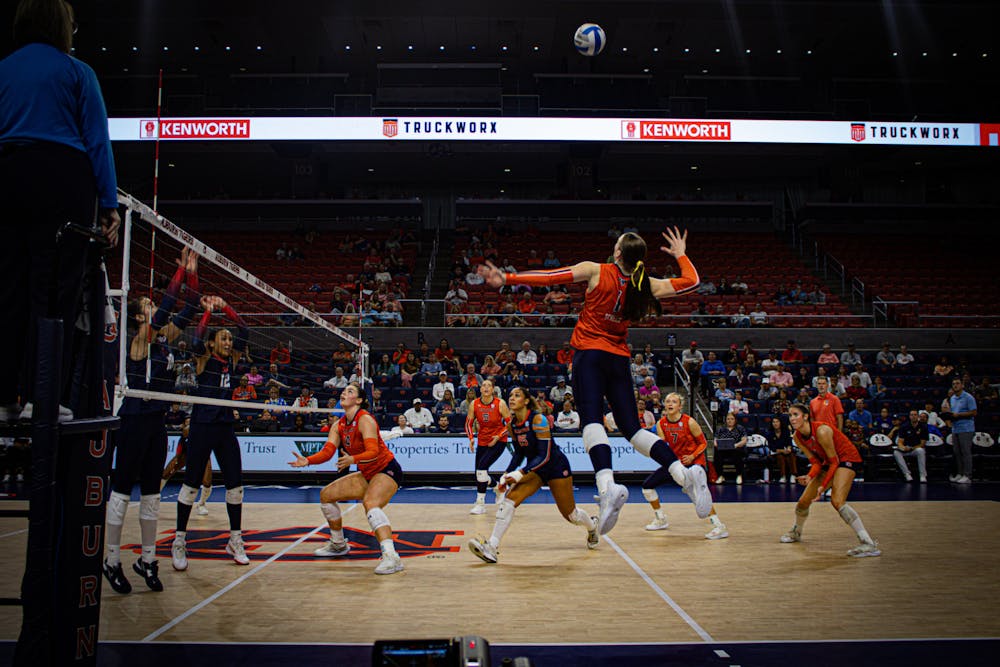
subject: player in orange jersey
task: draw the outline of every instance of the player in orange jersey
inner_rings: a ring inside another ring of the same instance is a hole
[[[628,497],[627,487],[615,482],[612,467],[612,454],[607,433],[603,425],[603,402],[607,399],[619,429],[637,451],[652,458],[663,466],[693,500],[700,518],[708,517],[712,502],[704,470],[696,466],[689,468],[680,463],[670,448],[652,433],[640,428],[631,374],[627,336],[629,323],[660,312],[659,300],[693,290],[699,283],[698,273],[686,254],[686,234],[674,227],[663,234],[666,244],[660,248],[675,258],[681,270],[680,278],[659,279],[646,276],[646,244],[642,237],[629,231],[616,239],[611,262],[603,264],[588,261],[554,270],[507,273],[488,262],[479,269],[487,284],[496,289],[508,283],[539,286],[580,282],[587,282],[585,301],[570,342],[576,350],[573,361],[573,392],[583,427],[582,438],[595,470],[600,503],[599,532],[604,535],[614,526]]]
[[[664,412],[657,424],[657,435],[670,446],[683,465],[707,467],[707,461],[704,453],[707,447],[707,441],[700,425],[688,415],[683,413],[683,397],[673,391],[664,398]],[[655,489],[665,481],[669,475],[666,469],[661,467],[649,475],[643,483],[643,495],[654,511],[654,520],[644,528],[649,531],[666,529],[669,525]],[[712,527],[705,537],[711,540],[725,539],[729,534],[727,528],[720,520],[713,504],[709,517]]]
[[[781,536],[780,541],[786,543],[801,542],[802,528],[809,514],[811,504],[820,499],[827,488],[832,487],[831,504],[839,513],[841,517],[857,534],[860,544],[848,551],[847,555],[854,557],[881,556],[881,551],[866,530],[859,515],[846,502],[857,470],[862,464],[862,458],[847,436],[830,424],[819,421],[812,421],[808,405],[797,403],[791,406],[789,413],[789,423],[793,430],[793,438],[797,446],[810,459],[811,467],[808,474],[797,477],[797,482],[806,486],[796,506],[796,520],[791,530]]]
[[[304,457],[294,451],[295,459],[289,465],[299,468],[328,461],[342,449],[336,461],[337,469],[341,471],[357,464],[357,472],[338,478],[323,489],[320,495],[321,509],[330,527],[330,542],[314,552],[319,557],[343,556],[350,552],[350,546],[343,534],[341,512],[337,503],[344,500],[361,500],[373,533],[379,541],[382,554],[375,574],[391,574],[403,570],[403,562],[394,547],[390,523],[383,509],[395,494],[403,480],[403,471],[392,453],[381,438],[376,420],[367,411],[367,398],[358,383],[350,383],[342,392],[340,401],[345,413],[330,430],[327,441],[321,451],[309,457]]]
[[[469,409],[465,427],[465,431],[470,443],[470,451],[475,451],[475,470],[477,486],[476,502],[470,510],[470,514],[480,515],[485,513],[485,497],[487,488],[491,481],[489,469],[499,458],[504,451],[507,440],[507,424],[510,418],[510,411],[503,399],[496,395],[493,381],[487,380],[480,385],[481,394],[479,398],[475,399]]]

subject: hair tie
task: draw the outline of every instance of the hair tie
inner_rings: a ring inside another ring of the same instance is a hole
[[[631,276],[631,283],[636,289],[641,290],[642,283],[645,276],[644,262],[640,260],[636,265]],[[636,273],[640,274],[637,282],[636,278]]]

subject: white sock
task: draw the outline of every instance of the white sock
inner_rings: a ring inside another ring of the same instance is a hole
[[[237,541],[242,539],[242,530],[230,530],[230,541]]]
[[[484,504],[485,502],[485,498],[486,494],[484,493],[477,493],[475,503],[478,504]]]
[[[711,523],[714,527],[718,527],[723,525],[721,521],[717,515],[716,514],[712,514],[709,518]]]
[[[186,531],[181,531],[179,530],[175,532],[175,540],[178,540],[183,542],[186,541]]]
[[[156,560],[155,545],[145,546],[145,544],[142,548],[141,558],[143,562],[147,563],[151,563]]]
[[[596,483],[598,491],[601,494],[605,493],[611,484],[615,483],[613,470],[609,469],[604,469],[596,472]]]
[[[331,536],[330,541],[333,542],[340,543],[345,541],[343,529],[332,529],[331,527],[330,532]]]
[[[395,550],[393,540],[390,538],[388,538],[380,541],[380,545],[383,556],[393,556],[397,555]]]
[[[654,514],[656,519],[662,521],[666,519],[664,511],[661,509],[654,510]]]
[[[201,495],[196,504],[205,505],[212,492],[212,486],[201,486]]]
[[[115,545],[107,544],[106,547],[107,551],[105,560],[107,564],[113,567],[120,564],[120,545],[116,544]]]
[[[496,519],[489,542],[494,548],[498,547],[503,536],[511,524],[514,515],[515,507],[513,502],[505,498],[500,505],[497,511]]]
[[[797,508],[795,512],[796,516],[796,520],[793,526],[793,530],[796,530],[801,533],[803,529],[805,523],[809,515],[809,511],[808,509],[801,513]]]
[[[839,511],[841,517],[856,533],[860,541],[864,543],[873,544],[873,540],[865,528],[862,521],[856,511],[848,505],[844,504]]]

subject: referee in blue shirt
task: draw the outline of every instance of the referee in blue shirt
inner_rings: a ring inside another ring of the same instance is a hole
[[[21,360],[20,373],[0,373],[0,422],[31,415],[28,409],[22,415],[18,397],[27,409],[35,385],[37,318],[56,315],[64,321],[63,372],[63,397],[67,397],[72,359],[73,327],[77,315],[88,240],[77,234],[65,234],[57,246],[56,233],[67,221],[89,227],[99,224],[108,242],[116,243],[120,220],[117,212],[116,179],[105,106],[95,73],[89,66],[69,55],[76,26],[71,6],[62,0],[20,0],[14,17],[14,52],[0,62],[0,203],[4,212],[0,221],[4,238],[0,245],[0,263],[6,274],[0,285],[0,310],[9,321],[0,329],[0,346],[10,358]],[[68,409],[60,408],[60,419],[72,418]]]

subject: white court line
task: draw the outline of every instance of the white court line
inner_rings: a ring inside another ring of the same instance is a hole
[[[28,532],[27,528],[19,530],[0,535],[0,539],[16,535],[23,533]]]
[[[711,643],[716,643],[712,637],[660,587],[619,547],[616,542],[609,537],[604,536],[604,541],[611,545],[615,550],[646,583],[701,637],[703,641]]]
[[[314,535],[328,525],[324,523],[257,566],[233,581],[226,586],[143,638],[140,642],[150,642],[180,623],[226,593],[256,574],[269,564],[277,560],[289,551]],[[346,514],[359,505],[354,504],[342,513]]]

